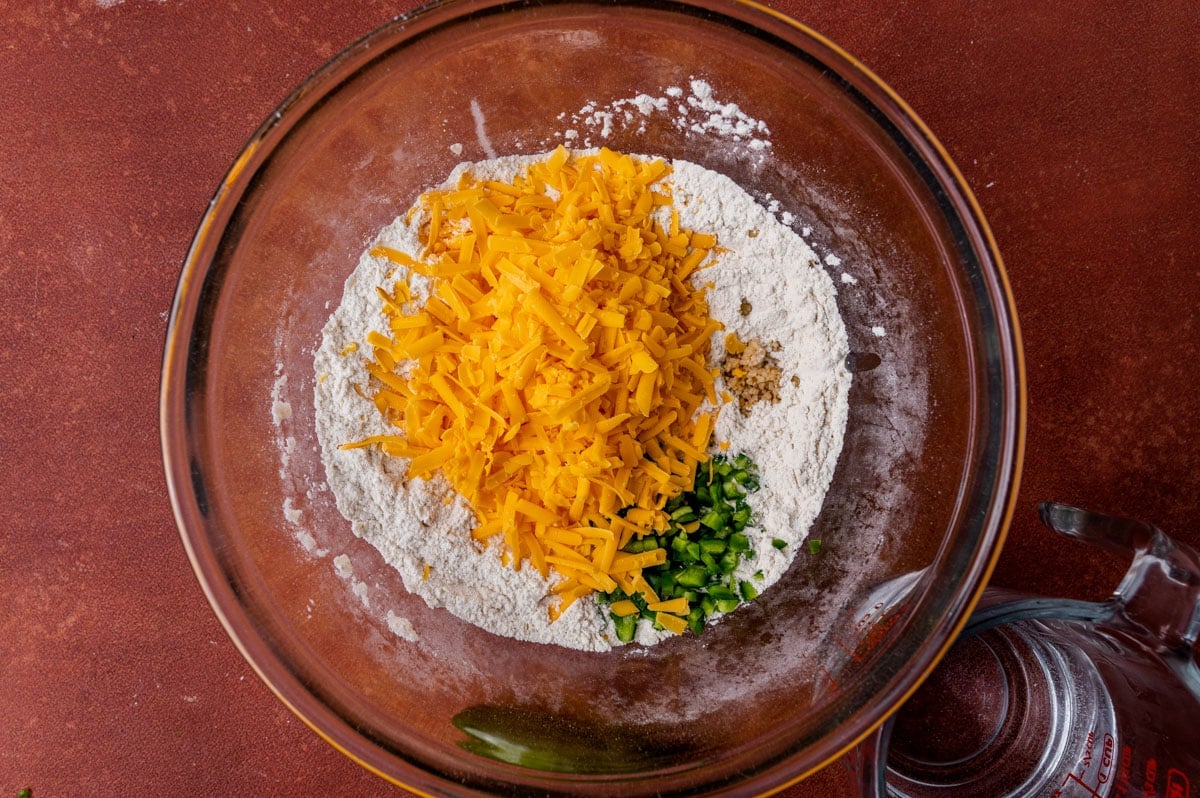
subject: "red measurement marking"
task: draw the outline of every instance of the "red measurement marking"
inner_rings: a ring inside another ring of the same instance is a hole
[[[897,612],[886,616],[872,626],[865,636],[860,646],[864,651],[869,652],[877,648],[882,640],[900,620],[900,616]]]
[[[1112,776],[1111,768],[1115,746],[1115,741],[1111,734],[1105,734],[1097,752],[1096,729],[1091,729],[1087,734],[1083,751],[1077,767],[1079,772],[1071,772],[1066,776],[1058,789],[1051,794],[1051,798],[1064,798],[1068,795],[1100,798],[1107,793],[1100,792]],[[1090,784],[1084,778],[1095,758],[1099,758],[1098,771],[1095,776],[1095,784]]]
[[[1191,798],[1190,781],[1185,773],[1172,767],[1167,773],[1167,780],[1165,792],[1164,794],[1165,798]]]
[[[869,611],[858,619],[852,627],[852,632],[862,635],[855,641],[847,641],[838,635],[833,635],[833,642],[847,654],[855,663],[862,663],[865,657],[878,647],[883,639],[901,619],[910,607],[907,602],[880,614],[875,614],[886,606],[882,603],[878,603]]]
[[[842,692],[841,686],[828,670],[822,665],[821,670],[824,675],[829,681],[835,692]]]
[[[1131,785],[1132,775],[1132,748],[1127,745],[1122,747],[1116,780],[1114,786],[1114,794],[1115,798],[1123,798],[1127,795]]]
[[[1097,788],[1085,783],[1080,776],[1074,773],[1070,773],[1064,780],[1062,786],[1057,790],[1051,794],[1051,798],[1061,798],[1065,795],[1069,785],[1073,782],[1081,788],[1085,793],[1093,798],[1104,798],[1103,794],[1098,792]]]
[[[1103,740],[1103,748],[1101,760],[1101,767],[1106,770],[1110,768],[1113,762],[1113,756],[1115,748],[1115,741],[1112,735],[1105,733]]]
[[[1146,761],[1143,788],[1142,787],[1145,798],[1155,798],[1157,795],[1156,783],[1157,775],[1157,761],[1151,758]]]
[[[861,662],[861,657],[856,652],[841,641],[841,639],[835,636],[833,639],[834,643],[840,648],[856,662]]]

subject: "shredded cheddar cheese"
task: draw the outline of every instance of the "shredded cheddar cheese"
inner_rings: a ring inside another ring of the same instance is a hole
[[[370,253],[429,280],[428,296],[417,309],[405,281],[379,291],[389,332],[371,334],[364,343],[376,407],[397,430],[344,446],[377,446],[387,454],[408,459],[408,479],[442,476],[469,502],[478,520],[473,538],[502,545],[504,560],[519,570],[526,561],[546,578],[554,570],[552,620],[576,600],[595,591],[640,592],[668,629],[679,632],[687,602],[659,602],[640,570],[665,562],[663,548],[632,554],[620,551],[630,540],[667,529],[666,501],[693,486],[697,468],[710,459],[707,452],[715,423],[715,371],[708,366],[709,340],[722,326],[709,316],[704,290],[689,281],[717,244],[714,236],[680,229],[675,212],[666,227],[659,221],[672,198],[660,184],[671,168],[662,160],[644,161],[608,150],[576,157],[562,147],[509,183],[473,180],[466,173],[455,188],[428,192],[418,200],[425,250],[420,260],[382,246]]]

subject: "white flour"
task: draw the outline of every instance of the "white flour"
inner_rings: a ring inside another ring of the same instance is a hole
[[[746,532],[757,555],[739,565],[739,579],[761,571],[760,591],[781,578],[819,511],[841,449],[850,377],[843,364],[848,351],[845,329],[836,307],[834,284],[805,243],[728,178],[687,162],[675,162],[669,178],[682,227],[716,235],[721,249],[715,262],[693,278],[711,286],[708,296],[710,314],[727,328],[713,337],[713,363],[722,358],[724,334],[735,332],[744,341],[779,342],[774,356],[783,371],[779,403],[759,402],[743,417],[735,402],[722,407],[714,439],[729,443],[729,454],[744,452],[759,466],[761,489],[749,497],[755,523]],[[501,563],[498,547],[484,548],[470,538],[475,521],[468,504],[441,479],[403,481],[404,463],[369,447],[342,451],[337,445],[390,431],[371,401],[368,375],[363,366],[367,347],[347,353],[348,344],[364,342],[368,330],[386,328],[375,288],[395,282],[394,264],[365,254],[346,285],[342,302],[327,324],[315,360],[317,430],[330,489],[355,533],[375,546],[401,576],[408,590],[466,620],[499,635],[586,650],[606,650],[618,643],[605,613],[593,599],[577,600],[555,623],[548,620],[548,584],[528,565],[517,572]],[[375,242],[419,257],[418,216],[410,227],[401,217],[382,231]],[[469,165],[474,177],[508,180],[538,156],[516,156]],[[666,635],[640,623],[637,642],[650,644]],[[416,274],[408,280],[417,302],[423,299],[426,283]],[[782,551],[771,545],[773,537],[789,542]],[[445,182],[454,184],[463,164]]]
[[[645,133],[647,119],[653,116],[666,116],[676,130],[704,135],[711,141],[718,138],[742,144],[752,153],[761,153],[771,148],[770,131],[765,123],[747,114],[735,103],[722,102],[716,96],[711,85],[703,79],[690,78],[686,89],[676,86],[661,89],[657,96],[644,93],[631,97],[618,99],[603,105],[591,102],[572,113],[563,113],[557,118],[570,126],[555,134],[555,140],[565,140],[573,146],[588,147],[601,143],[594,140],[588,131],[596,132],[601,139],[607,139],[617,127],[634,129],[639,133]]]

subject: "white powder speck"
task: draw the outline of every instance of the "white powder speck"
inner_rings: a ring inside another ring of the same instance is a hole
[[[853,285],[857,284],[858,280],[852,275],[848,273],[843,272],[840,277],[842,284]]]
[[[295,507],[293,498],[289,496],[284,499],[283,506],[284,516],[290,523],[297,524],[301,523],[303,519],[303,511]]]
[[[881,326],[873,326],[871,329],[872,334],[877,337],[885,337],[886,333],[885,329]]]
[[[293,417],[292,405],[284,396],[289,381],[281,363],[277,362],[275,368],[276,378],[272,384],[270,412],[274,431],[274,441],[280,456],[279,477],[290,483],[289,472],[290,463],[298,443],[293,435],[286,434],[289,430]],[[294,497],[289,495],[284,498],[282,505],[283,515],[292,527],[293,534],[306,552],[323,557],[327,552],[319,548],[315,539],[310,532],[302,527],[303,511],[296,506]],[[281,342],[276,341],[277,351]]]
[[[712,85],[705,80],[691,78],[688,91],[675,85],[654,93],[642,92],[630,97],[616,99],[604,105],[589,101],[573,114],[561,114],[557,117],[574,125],[561,137],[587,147],[596,146],[619,128],[645,133],[648,123],[655,117],[663,118],[677,130],[707,137],[718,143],[724,141],[739,144],[735,152],[752,155],[759,160],[771,146],[770,132],[766,123],[745,112],[735,103],[721,101]],[[549,147],[558,142],[547,140],[543,144]]]
[[[301,528],[294,531],[294,535],[297,540],[305,551],[318,557],[322,557],[328,554],[328,550],[320,548],[315,538],[309,530]]]
[[[415,629],[411,621],[407,618],[402,616],[396,615],[394,611],[389,610],[386,618],[388,627],[390,631],[397,636],[409,642],[418,642],[420,638]]]
[[[668,102],[666,98],[655,98],[645,94],[639,94],[630,101],[635,105],[641,114],[648,116],[656,110],[661,111],[665,111],[668,106]]]
[[[810,236],[812,232],[811,228],[806,226],[802,228],[801,232],[801,236],[806,237]]]
[[[475,128],[476,136],[481,148],[488,158],[496,158],[496,153],[486,132],[486,120],[479,102],[473,97],[468,104],[475,124]]]
[[[334,570],[339,577],[350,584],[351,591],[360,601],[364,608],[370,609],[370,602],[368,592],[368,587],[365,582],[353,578],[354,571],[352,562],[347,554],[342,553],[333,559]]]
[[[772,214],[756,202],[728,178],[687,162],[675,161],[670,179],[682,227],[717,235],[722,255],[702,269],[711,315],[726,326],[712,341],[714,363],[724,355],[724,334],[780,344],[775,356],[783,370],[779,403],[757,402],[744,417],[734,404],[722,408],[713,438],[730,443],[730,451],[747,453],[759,465],[761,489],[749,496],[755,523],[745,531],[758,556],[739,565],[740,579],[761,571],[760,589],[766,589],[782,576],[819,511],[841,449],[850,378],[843,365],[848,348],[831,281],[806,244]],[[339,355],[348,340],[361,340],[382,322],[376,287],[407,277],[415,302],[425,301],[429,281],[364,253],[346,284],[343,300],[325,327],[313,368],[329,377],[314,384],[317,427],[329,487],[356,534],[370,542],[399,573],[408,590],[466,620],[500,635],[588,650],[606,650],[617,643],[607,616],[590,597],[574,602],[555,623],[548,622],[549,586],[532,567],[515,571],[501,562],[498,546],[486,548],[470,537],[476,521],[470,507],[442,478],[405,480],[406,461],[371,448],[339,449],[340,443],[390,431],[369,398],[369,380],[361,358]],[[508,180],[538,156],[502,158],[458,167],[445,182],[450,186],[468,168],[474,178]],[[375,242],[420,257],[420,213],[409,226],[403,215],[383,230]],[[339,555],[333,563],[340,577],[351,581],[353,569],[347,555]],[[666,636],[641,623],[636,642],[650,644]],[[716,103],[707,84],[693,81],[696,103]],[[354,591],[366,605],[365,584],[352,582]],[[792,543],[781,551],[770,544],[775,536]],[[736,105],[719,107],[736,119]]]
[[[449,145],[449,149],[451,153],[457,156],[461,155],[464,149],[462,143],[453,143]]]
[[[370,609],[370,604],[367,585],[364,582],[356,580],[352,582],[352,591],[360,600],[365,608]]]
[[[836,267],[842,265],[842,260],[837,255],[830,253],[825,256],[824,260],[825,264],[831,267]]]
[[[283,392],[286,387],[288,379],[285,374],[279,373],[272,387],[272,395],[271,412],[273,421],[277,426],[283,421],[292,418],[292,412],[290,404],[282,399]]]
[[[600,134],[602,138],[606,138],[610,136],[613,129],[613,125],[614,117],[613,113],[604,111],[596,111],[588,117],[587,121],[594,127],[599,125],[600,129]]]

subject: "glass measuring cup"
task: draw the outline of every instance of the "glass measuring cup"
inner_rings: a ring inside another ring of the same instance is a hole
[[[1132,555],[1133,563],[1112,597],[1102,603],[1024,597],[989,588],[962,636],[923,686],[871,742],[851,757],[865,795],[898,798],[1036,796],[1131,796],[1183,798],[1200,795],[1200,671],[1195,662],[1195,645],[1200,629],[1200,555],[1148,524],[1096,514],[1058,504],[1040,506],[1042,521],[1059,533]],[[888,604],[903,601],[903,587],[892,591]]]

